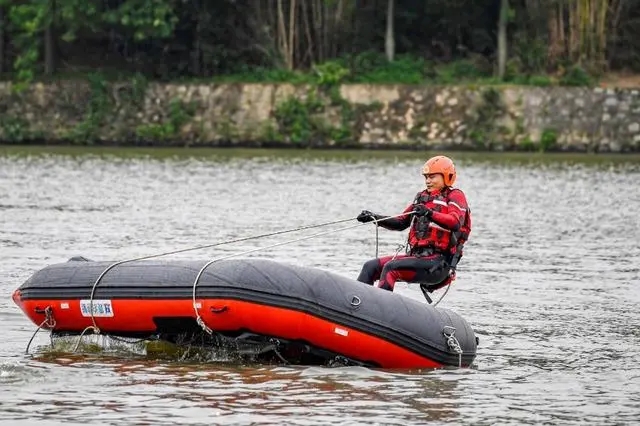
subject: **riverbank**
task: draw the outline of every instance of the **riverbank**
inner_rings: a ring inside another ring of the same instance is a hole
[[[484,162],[494,164],[573,164],[596,165],[607,167],[614,165],[640,165],[640,153],[597,153],[555,152],[505,152],[469,151],[425,151],[386,149],[333,149],[319,148],[315,149],[285,148],[192,147],[118,146],[29,145],[23,144],[0,145],[0,157],[27,157],[60,156],[72,158],[113,158],[137,160],[142,159],[168,160],[177,159],[187,160],[194,159],[205,161],[222,161],[260,159],[271,159],[283,161],[338,161],[347,163],[379,160],[384,162],[409,161],[414,160],[420,162],[432,155],[441,154],[449,155],[458,162]]]
[[[439,86],[350,84],[331,86],[257,83],[181,84],[165,84],[140,81],[110,82],[89,79],[36,83],[19,90],[10,82],[0,83],[0,142],[13,144],[114,145],[120,146],[257,147],[287,147],[475,151],[523,151],[619,153],[640,152],[640,92],[637,88],[497,86]]]

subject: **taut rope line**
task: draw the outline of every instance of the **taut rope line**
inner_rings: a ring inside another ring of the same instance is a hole
[[[276,243],[262,247],[261,247],[216,258],[209,261],[200,269],[194,281],[192,295],[192,301],[197,323],[202,327],[205,332],[212,335],[212,331],[204,322],[199,313],[196,300],[196,288],[199,280],[205,269],[210,265],[216,262],[228,259],[234,257],[248,254],[262,250],[305,240],[320,236],[350,229],[364,225],[368,223],[358,223],[358,224],[322,232],[292,240]],[[385,220],[402,216],[408,213],[402,213],[395,216],[390,216],[383,219],[373,221],[376,225],[377,229],[377,223]]]
[[[108,271],[119,265],[130,262],[149,259],[163,256],[219,246],[289,233],[352,221],[357,218],[351,217],[322,223],[284,230],[250,236],[204,245],[156,254],[127,259],[116,262],[108,266],[98,277],[92,287],[89,306],[92,325],[86,327],[79,337],[76,346],[78,348],[82,338],[88,330],[92,330],[96,334],[100,334],[101,330],[97,325],[93,308],[93,302],[97,286]],[[358,224],[319,233],[297,239],[282,242],[213,259],[203,266],[199,272],[194,282],[192,297],[197,322],[206,331],[211,334],[210,328],[205,325],[199,314],[196,302],[196,287],[199,279],[206,267],[215,262],[242,255],[251,253],[265,249],[284,245],[332,233],[350,229],[367,224],[365,223],[358,223]],[[376,258],[378,254],[378,223],[388,219],[395,218],[408,214],[412,214],[415,212],[409,212],[374,220],[371,221],[376,224]]]
[[[100,334],[100,330],[96,323],[93,310],[93,302],[96,288],[106,273],[115,267],[122,264],[130,262],[149,259],[163,256],[219,246],[256,239],[258,239],[272,236],[326,226],[354,220],[355,218],[351,217],[349,218],[336,220],[312,225],[308,225],[296,228],[272,232],[234,239],[221,242],[193,247],[167,252],[118,261],[110,265],[102,272],[93,285],[90,296],[90,306],[89,306],[92,324],[83,331],[82,335],[91,328],[95,334]]]

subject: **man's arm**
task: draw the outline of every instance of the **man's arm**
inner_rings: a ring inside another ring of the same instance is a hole
[[[468,206],[466,197],[462,191],[457,188],[450,193],[448,201],[448,213],[436,212],[432,213],[431,220],[438,225],[455,232],[458,231],[463,224],[465,219]]]

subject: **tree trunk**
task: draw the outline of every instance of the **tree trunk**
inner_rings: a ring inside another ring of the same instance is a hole
[[[202,70],[201,63],[202,65],[202,50],[201,46],[202,34],[202,15],[205,11],[204,6],[201,1],[194,2],[195,4],[196,11],[195,15],[196,23],[193,34],[194,39],[193,46],[191,54],[192,63],[191,67],[193,74],[197,76],[201,76]]]
[[[596,32],[598,37],[597,42],[598,48],[597,59],[599,72],[606,68],[608,68],[607,53],[607,23],[609,12],[608,8],[601,4],[598,14],[596,26],[597,28]],[[614,32],[615,30],[613,27],[612,29]]]
[[[568,7],[569,15],[569,46],[568,51],[570,60],[581,64],[580,49],[580,39],[579,4],[577,1],[576,3]]]
[[[561,56],[566,51],[567,45],[564,28],[564,11],[561,4],[552,4],[549,5],[548,14],[548,28],[549,32],[548,55],[548,65],[555,67],[558,63]]]
[[[394,25],[394,0],[388,0],[387,19],[386,31],[385,42],[385,51],[387,59],[390,63],[394,60],[395,50]]]
[[[5,54],[5,32],[4,34],[5,26],[5,18],[4,7],[0,4],[0,74],[4,72]]]
[[[329,10],[329,3],[324,0],[322,2],[323,6],[321,10],[322,10],[322,35],[323,45],[325,46],[324,50],[325,56],[325,60],[330,59],[330,55],[331,49],[329,42],[329,19],[330,15]]]
[[[296,12],[296,0],[290,0],[289,23],[289,39],[288,44],[289,48],[287,65],[289,70],[293,70],[295,67],[294,57],[295,47],[295,39],[297,31],[296,26],[296,18],[295,20]]]
[[[311,31],[311,27],[308,8],[307,0],[303,0],[301,3],[302,9],[302,15],[304,27],[305,34],[307,42],[307,47],[305,55],[303,57],[303,62],[307,57],[312,65],[316,62],[316,57],[315,53],[314,42]]]
[[[280,53],[285,63],[286,68],[289,69],[288,57],[287,34],[286,36],[285,20],[282,2],[282,0],[278,0],[277,3],[278,29],[278,44]]]
[[[55,4],[54,0],[50,0],[48,6],[48,21],[45,28],[44,39],[44,48],[45,52],[44,71],[45,75],[52,75],[55,71],[55,42],[54,19]]]
[[[504,79],[506,66],[507,54],[507,31],[508,17],[509,5],[508,0],[501,0],[498,28],[498,76],[500,80]]]

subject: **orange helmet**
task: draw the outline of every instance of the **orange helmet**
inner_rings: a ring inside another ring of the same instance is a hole
[[[438,174],[438,173],[443,175],[445,185],[450,187],[455,183],[456,177],[456,172],[455,167],[453,161],[449,158],[445,156],[440,155],[430,158],[424,165],[422,171],[422,175],[431,174]]]

